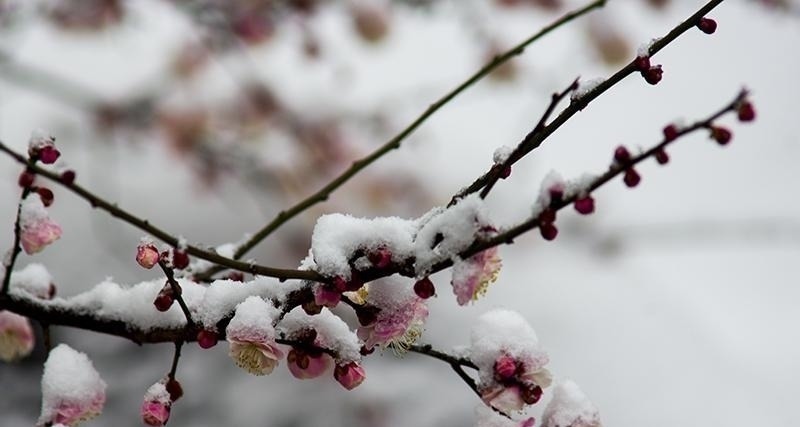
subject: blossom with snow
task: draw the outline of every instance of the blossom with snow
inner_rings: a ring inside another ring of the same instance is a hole
[[[55,222],[50,219],[40,196],[38,193],[32,193],[22,201],[20,213],[20,240],[23,248],[27,254],[34,254],[40,252],[46,246],[59,239],[62,233],[61,227]]]
[[[105,400],[106,383],[102,379],[95,369],[90,359],[83,353],[77,351],[65,344],[61,344],[51,350],[45,363],[41,386],[43,397],[40,417],[37,425],[63,424],[69,426],[74,426],[81,422],[95,417],[101,413]]]
[[[545,409],[542,420],[542,427],[602,427],[598,409],[572,380],[565,380],[558,383],[554,388],[553,397]]]
[[[162,426],[166,424],[169,418],[172,401],[170,394],[167,389],[164,381],[159,381],[147,389],[141,408],[141,414],[144,424],[151,426]]]
[[[391,347],[396,353],[403,353],[420,337],[424,329],[424,323],[428,315],[428,309],[424,299],[420,298],[413,290],[412,286],[398,279],[388,278],[386,279],[370,283],[368,294],[366,298],[366,304],[379,310],[372,323],[359,327],[357,336],[365,342],[366,347],[371,348],[377,345]]]
[[[237,306],[235,313],[227,327],[226,333],[229,344],[229,354],[234,360],[236,365],[254,375],[265,375],[271,373],[278,362],[283,357],[283,353],[275,341],[275,330],[272,323],[278,314],[278,310],[269,303],[257,296],[250,296]]]
[[[498,309],[486,313],[480,317],[477,325],[472,329],[471,338],[470,356],[479,369],[478,391],[486,404],[505,413],[523,410],[524,406],[536,403],[541,397],[544,388],[551,384],[551,374],[544,367],[549,361],[547,354],[539,348],[538,339],[533,329],[518,313],[507,310]]]
[[[34,347],[34,334],[29,319],[25,317],[9,311],[0,311],[0,360],[7,362],[15,361],[25,357],[30,354]]]
[[[357,362],[352,362],[342,365],[337,365],[334,371],[334,378],[344,387],[348,390],[352,390],[353,389],[362,383],[366,376],[364,369]]]
[[[55,138],[51,136],[45,131],[38,129],[32,132],[29,142],[28,148],[28,152],[30,159],[39,160],[46,164],[53,164],[60,157],[60,152],[55,147]]]
[[[452,278],[451,283],[459,305],[464,305],[471,301],[476,300],[487,292],[488,286],[496,280],[499,274],[502,264],[497,247],[493,247],[476,254],[464,260],[455,260],[452,272]]]

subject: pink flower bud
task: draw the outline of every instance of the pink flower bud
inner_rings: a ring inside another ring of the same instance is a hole
[[[629,152],[626,147],[622,146],[619,146],[615,149],[614,154],[614,160],[619,163],[625,163],[629,161],[631,157]]]
[[[663,134],[665,138],[666,141],[672,141],[676,139],[678,135],[678,131],[677,127],[673,124],[668,124],[663,130]]]
[[[739,120],[743,122],[749,122],[755,120],[756,114],[753,105],[748,101],[743,101],[739,106],[737,110],[737,115]]]
[[[623,178],[624,182],[627,186],[631,188],[636,187],[640,183],[641,179],[640,175],[632,168],[626,170]]]
[[[147,243],[145,244],[140,244],[137,248],[136,260],[138,264],[142,267],[146,269],[150,269],[154,267],[158,262],[160,257],[158,249],[152,244]]]
[[[698,22],[696,25],[698,29],[707,34],[713,34],[717,28],[717,24],[715,20],[703,17]]]
[[[590,195],[586,195],[585,197],[577,199],[574,204],[575,210],[581,214],[586,215],[593,213],[595,208],[594,204],[594,200]]]
[[[287,362],[290,373],[296,378],[301,379],[312,379],[320,376],[326,372],[330,367],[333,361],[331,357],[325,353],[311,354],[302,350],[292,349],[287,356]]]
[[[495,377],[500,381],[505,381],[513,378],[517,370],[517,365],[515,360],[511,357],[507,355],[503,355],[496,360],[494,365],[494,369]]]
[[[201,330],[197,335],[197,340],[198,344],[201,348],[206,349],[213,347],[218,343],[218,337],[216,332],[208,330]]]
[[[653,66],[649,69],[641,73],[643,77],[649,84],[654,85],[658,84],[662,80],[663,74],[663,70],[661,64]]]
[[[41,162],[45,164],[51,164],[55,163],[60,156],[60,152],[52,145],[47,145],[40,148],[38,152],[38,157]]]
[[[62,183],[69,185],[73,183],[76,177],[76,173],[72,170],[66,170],[61,174],[60,179]]]
[[[669,156],[663,148],[659,148],[655,153],[655,158],[658,163],[662,165],[666,164],[669,160]]]
[[[26,170],[21,173],[18,180],[18,183],[20,187],[25,188],[30,187],[33,183],[35,179],[35,174],[32,173]]]
[[[185,250],[173,249],[173,253],[172,262],[173,267],[180,270],[185,269],[189,264],[189,257]]]
[[[152,426],[164,426],[168,421],[170,414],[170,405],[161,402],[153,401],[148,402],[143,402],[141,409],[141,414],[143,422],[147,425]]]
[[[435,294],[435,287],[431,280],[427,277],[424,278],[416,282],[414,286],[414,290],[417,295],[418,296],[423,299],[427,299],[431,297]]]
[[[32,254],[40,252],[46,246],[59,239],[62,233],[61,227],[50,219],[40,196],[36,193],[28,196],[22,203],[21,209],[20,228],[21,228],[20,239],[23,248],[27,254]]]
[[[337,365],[334,371],[334,378],[344,387],[348,390],[351,390],[361,384],[365,378],[365,371],[360,365],[355,362],[352,362],[345,365]]]
[[[392,260],[392,254],[391,250],[383,246],[367,254],[367,258],[375,267],[383,269],[387,267],[391,264]]]
[[[558,234],[558,230],[554,224],[550,223],[543,223],[540,227],[540,233],[543,238],[548,241],[552,241],[556,238]]]

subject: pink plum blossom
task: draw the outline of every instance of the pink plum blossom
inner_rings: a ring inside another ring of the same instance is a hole
[[[271,373],[278,362],[283,357],[283,353],[275,341],[275,331],[271,320],[277,316],[277,309],[259,297],[251,296],[238,305],[234,316],[231,320],[226,330],[227,338],[229,342],[229,354],[234,360],[236,365],[254,375],[265,375]]]
[[[498,253],[498,248],[494,247],[478,253],[465,260],[459,260],[454,264],[451,283],[459,305],[464,305],[471,301],[476,300],[486,293],[487,287],[497,279],[502,263]]]
[[[324,307],[335,307],[339,303],[341,299],[342,293],[330,287],[323,284],[320,284],[315,287],[314,292],[314,301],[316,305]]]
[[[316,378],[328,371],[333,362],[331,356],[325,353],[312,354],[301,350],[293,349],[288,352],[287,359],[288,368],[293,377],[300,379],[311,379]]]
[[[20,210],[20,240],[23,248],[27,254],[32,254],[40,252],[46,246],[59,239],[62,233],[61,227],[56,223],[50,219],[40,196],[38,193],[32,193],[25,199],[22,202]]]
[[[352,390],[353,389],[362,383],[366,376],[364,369],[356,362],[352,362],[344,365],[337,365],[334,371],[334,378],[344,387],[348,390]]]
[[[144,243],[137,246],[136,262],[142,267],[146,269],[150,269],[157,264],[160,258],[160,254],[157,248],[151,243]]]
[[[34,347],[34,334],[29,319],[25,317],[9,311],[0,311],[0,360],[7,362],[18,360],[25,357],[30,354]]]
[[[416,295],[411,287],[403,286],[404,284],[391,281],[373,282],[369,289],[366,303],[379,309],[375,317],[375,321],[368,325],[359,327],[357,333],[359,338],[363,340],[369,349],[377,345],[392,347],[395,352],[404,353],[421,336],[428,313],[428,308],[424,300]]]
[[[42,408],[37,426],[56,424],[72,426],[95,417],[101,413],[106,397],[106,384],[100,377],[89,358],[83,353],[77,351],[65,344],[60,344],[51,350],[45,363],[41,384],[42,392]]]
[[[154,384],[146,391],[141,409],[141,414],[143,422],[147,425],[152,426],[162,426],[166,424],[169,418],[172,401],[171,396],[166,386],[167,378]]]

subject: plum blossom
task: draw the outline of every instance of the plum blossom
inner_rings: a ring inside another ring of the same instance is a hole
[[[397,279],[390,278],[370,283],[365,305],[379,309],[373,322],[362,326],[357,330],[358,335],[365,343],[366,347],[371,348],[377,345],[385,347],[390,347],[398,354],[404,353],[421,335],[424,329],[424,322],[428,315],[428,308],[424,300],[416,295],[411,286]]]
[[[548,404],[543,414],[542,427],[602,427],[597,407],[596,407],[573,381],[569,380],[564,380],[555,386],[552,399]]]
[[[38,193],[32,193],[27,198],[22,201],[20,213],[20,240],[23,248],[27,254],[34,254],[40,252],[46,246],[59,239],[62,233],[61,227],[56,223],[50,219],[40,196]]]
[[[170,394],[167,389],[164,381],[159,381],[151,386],[145,393],[143,403],[141,407],[141,414],[143,422],[147,425],[152,426],[162,426],[166,424],[169,418],[172,401]]]
[[[484,405],[481,405],[476,408],[476,427],[533,427],[535,423],[535,419],[532,417],[520,420],[515,420],[507,418],[501,415]]]
[[[143,241],[137,246],[136,262],[142,267],[146,269],[151,269],[157,264],[160,258],[160,254],[158,250],[151,241],[143,239]]]
[[[481,316],[478,324],[472,329],[470,351],[472,359],[479,368],[478,390],[483,401],[488,405],[505,413],[523,410],[524,406],[538,402],[542,395],[543,389],[549,386],[552,380],[550,372],[544,367],[549,361],[547,354],[539,348],[538,339],[534,331],[519,314],[506,310],[493,310]]]
[[[342,365],[337,365],[334,371],[334,378],[344,387],[348,390],[352,390],[353,389],[362,383],[366,376],[364,369],[356,362],[352,362]]]
[[[238,305],[234,316],[231,320],[226,330],[227,339],[229,343],[229,354],[234,360],[237,366],[255,375],[265,375],[271,373],[278,362],[283,357],[283,353],[275,341],[276,334],[272,322],[278,313],[277,309],[259,297],[251,296]]]
[[[106,383],[102,380],[88,357],[83,353],[77,351],[65,344],[60,344],[51,351],[45,364],[41,387],[43,396],[41,414],[37,425],[62,424],[69,426],[74,426],[81,422],[93,418],[101,413],[105,400]]]
[[[60,157],[60,152],[55,147],[55,138],[42,130],[38,129],[33,131],[29,141],[28,152],[30,159],[39,160],[46,164],[53,164]]]
[[[29,319],[25,317],[9,311],[0,311],[0,360],[7,362],[11,362],[25,357],[30,354],[34,347],[34,334]]]
[[[464,305],[471,301],[474,301],[485,294],[489,285],[497,280],[502,263],[498,253],[498,247],[493,247],[476,254],[465,260],[456,260],[453,267],[452,274],[452,281],[453,291],[456,296],[459,305]]]

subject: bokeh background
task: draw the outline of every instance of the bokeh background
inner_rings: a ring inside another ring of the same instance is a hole
[[[568,210],[559,216],[559,239],[546,243],[534,232],[501,249],[505,268],[485,298],[467,307],[458,307],[450,292],[448,271],[434,276],[438,291],[422,341],[445,349],[468,343],[470,326],[478,315],[496,306],[518,310],[535,326],[557,378],[572,378],[595,401],[607,426],[727,425],[797,425],[796,385],[800,380],[800,200],[797,196],[800,128],[797,118],[800,23],[797,2],[728,0],[712,14],[720,25],[713,37],[691,30],[655,57],[664,67],[664,80],[653,88],[633,75],[587,107],[515,168],[511,178],[498,184],[489,201],[498,224],[512,224],[528,215],[543,176],[555,169],[567,178],[606,169],[615,146],[643,147],[655,144],[665,123],[701,118],[730,101],[742,86],[750,88],[759,118],[751,125],[722,120],[735,133],[732,143],[723,149],[699,133],[677,143],[665,168],[650,162],[641,168],[642,184],[633,191],[616,181],[596,192],[597,212],[586,218]],[[213,245],[238,241],[388,139],[491,57],[582,2],[502,0],[382,1],[48,1],[0,0],[0,140],[22,151],[33,128],[45,128],[57,137],[64,167],[76,170],[80,184],[194,243]],[[665,33],[705,2],[684,0],[611,0],[606,8],[555,32],[444,108],[402,145],[335,193],[331,199],[290,222],[251,253],[266,265],[293,267],[306,255],[315,218],[326,212],[414,217],[443,202],[489,167],[495,148],[517,143],[537,121],[550,96],[579,75],[586,79],[608,76],[632,57],[639,45]],[[411,354],[399,359],[390,352],[366,359],[367,381],[349,393],[329,378],[298,382],[284,368],[267,377],[251,377],[231,364],[224,343],[210,350],[187,346],[178,373],[187,394],[173,407],[170,426],[470,426],[478,400],[445,363]],[[108,277],[130,284],[158,276],[134,263],[135,248],[142,234],[53,185],[56,196],[51,215],[65,228],[62,239],[35,257],[21,256],[17,266],[43,262],[54,276],[61,296],[78,294]],[[118,338],[56,327],[53,337],[89,354],[109,386],[105,413],[87,425],[137,426],[142,393],[169,369],[172,345],[138,346]],[[0,366],[0,426],[31,426],[39,414],[42,350],[24,362]],[[20,167],[7,157],[0,159],[0,244],[11,245]],[[528,412],[538,416],[550,395]]]

